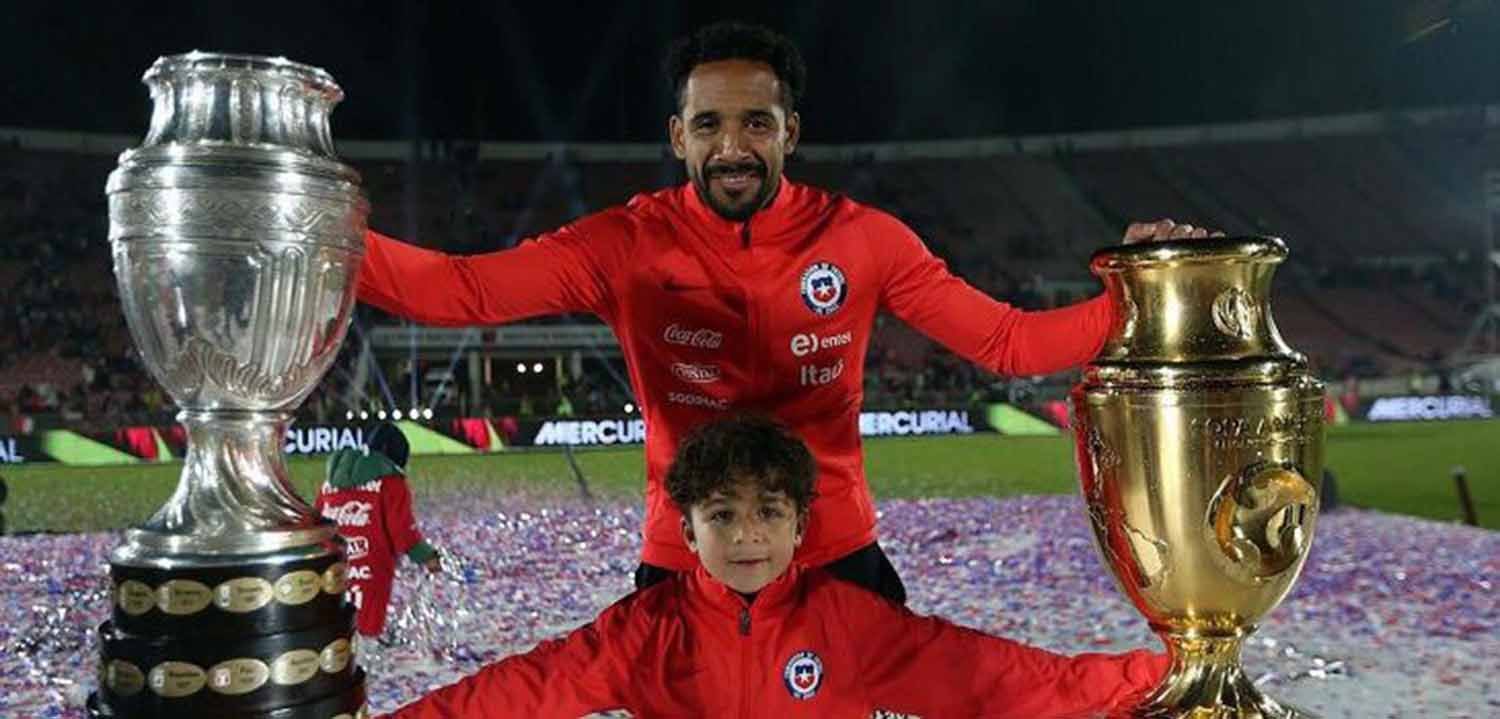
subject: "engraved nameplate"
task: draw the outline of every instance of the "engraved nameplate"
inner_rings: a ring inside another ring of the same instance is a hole
[[[174,579],[166,582],[157,589],[157,607],[166,614],[180,616],[193,614],[202,610],[212,603],[213,594],[207,586],[197,581],[182,579]]]
[[[240,577],[219,584],[215,591],[215,604],[222,610],[233,613],[248,613],[259,609],[270,603],[274,597],[274,586],[265,579],[257,577]]]
[[[276,599],[284,604],[293,605],[301,605],[313,599],[321,590],[321,578],[319,574],[311,570],[301,570],[281,577],[275,584],[275,591]]]

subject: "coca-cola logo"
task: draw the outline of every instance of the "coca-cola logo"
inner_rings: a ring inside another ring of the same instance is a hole
[[[666,342],[674,345],[705,349],[717,349],[721,346],[723,336],[721,332],[705,328],[684,328],[675,323],[665,329],[663,337]]]
[[[342,527],[364,527],[368,525],[373,507],[373,502],[350,501],[337,505],[327,505],[323,511],[323,516]]]
[[[721,374],[720,368],[716,365],[708,364],[694,364],[677,362],[672,365],[672,372],[677,378],[686,382],[704,384],[719,381]]]

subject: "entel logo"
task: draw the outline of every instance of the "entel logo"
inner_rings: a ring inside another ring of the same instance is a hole
[[[852,342],[852,331],[846,331],[838,334],[820,337],[815,333],[802,333],[792,336],[790,344],[790,349],[794,356],[801,357],[826,349],[847,346]]]

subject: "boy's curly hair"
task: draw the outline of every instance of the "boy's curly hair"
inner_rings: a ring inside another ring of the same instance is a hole
[[[752,481],[762,490],[783,492],[795,505],[799,513],[807,510],[814,498],[815,462],[805,443],[787,427],[774,419],[753,415],[739,415],[700,426],[681,442],[666,476],[666,488],[672,500],[686,516],[691,507],[705,501],[716,491],[723,492],[738,482]]]

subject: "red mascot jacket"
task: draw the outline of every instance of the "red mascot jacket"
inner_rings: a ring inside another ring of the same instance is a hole
[[[379,453],[364,454],[352,449],[342,449],[328,459],[328,476],[315,500],[314,511],[338,525],[338,532],[344,540],[349,569],[349,596],[358,609],[356,627],[363,636],[378,636],[384,627],[397,558],[403,553],[419,565],[434,555],[436,550],[423,540],[412,513],[411,493],[400,467]]]

